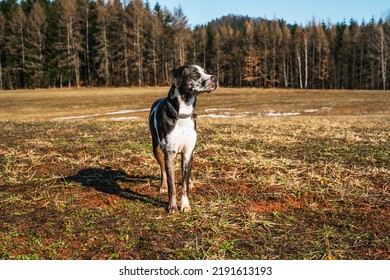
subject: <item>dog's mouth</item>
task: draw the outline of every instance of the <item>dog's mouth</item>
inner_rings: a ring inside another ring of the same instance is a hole
[[[208,85],[207,89],[201,90],[200,91],[194,88],[191,89],[192,92],[197,95],[204,93],[211,93],[211,92],[216,90],[218,86],[217,84],[214,84],[209,86]]]
[[[213,83],[215,84],[211,85],[207,91],[207,93],[211,93],[211,92],[216,90],[218,86],[217,83]]]

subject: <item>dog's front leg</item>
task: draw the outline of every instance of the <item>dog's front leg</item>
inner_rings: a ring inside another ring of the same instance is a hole
[[[165,152],[165,164],[167,177],[168,189],[169,202],[168,207],[168,211],[169,213],[173,213],[178,212],[177,202],[176,197],[175,176],[175,161],[176,153],[174,152]]]
[[[182,192],[181,207],[181,211],[184,212],[190,212],[191,208],[189,202],[188,195],[190,183],[190,175],[192,167],[192,153],[188,155],[184,154],[182,156]]]

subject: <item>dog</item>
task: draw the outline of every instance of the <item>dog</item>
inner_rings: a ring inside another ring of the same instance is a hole
[[[175,159],[177,154],[182,154],[182,191],[181,206],[180,210],[183,212],[190,212],[191,208],[189,203],[188,196],[190,181],[190,174],[193,162],[193,152],[195,147],[197,135],[196,130],[196,118],[195,109],[197,96],[205,92],[209,93],[217,89],[218,85],[218,79],[216,75],[209,75],[199,65],[184,65],[173,69],[169,72],[172,82],[172,84],[167,97],[156,100],[152,105],[149,117],[149,126],[152,136],[153,152],[161,168],[161,182],[159,188],[160,192],[168,191],[169,202],[167,212],[174,213],[179,211],[177,206],[175,180]]]

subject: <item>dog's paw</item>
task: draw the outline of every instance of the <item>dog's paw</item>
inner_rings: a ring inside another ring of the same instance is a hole
[[[168,191],[168,189],[166,188],[159,188],[159,193],[167,193]]]
[[[183,213],[189,213],[193,210],[190,209],[192,208],[188,206],[183,207],[182,205],[181,210]]]
[[[185,213],[187,213],[191,211],[191,208],[189,202],[188,197],[187,195],[183,195],[181,201],[181,211]]]
[[[179,212],[178,209],[178,207],[176,206],[168,206],[168,209],[167,210],[169,214],[173,214],[177,212]]]
[[[160,193],[167,193],[168,192],[168,188],[167,185],[165,185],[161,184],[159,187],[159,189],[158,189]]]

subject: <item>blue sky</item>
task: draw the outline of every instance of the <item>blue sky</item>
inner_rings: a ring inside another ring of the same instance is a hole
[[[289,0],[199,0],[157,0],[163,8],[165,6],[171,11],[180,5],[188,19],[189,23],[192,27],[199,24],[205,24],[212,20],[228,14],[247,15],[251,17],[264,17],[268,19],[281,18],[287,21],[287,23],[296,23],[305,25],[314,18],[317,22],[322,21],[334,23],[341,22],[345,19],[348,23],[351,17],[361,23],[363,19],[367,22],[373,17],[377,20],[390,14],[390,0]],[[156,0],[149,0],[151,7],[154,7]]]

